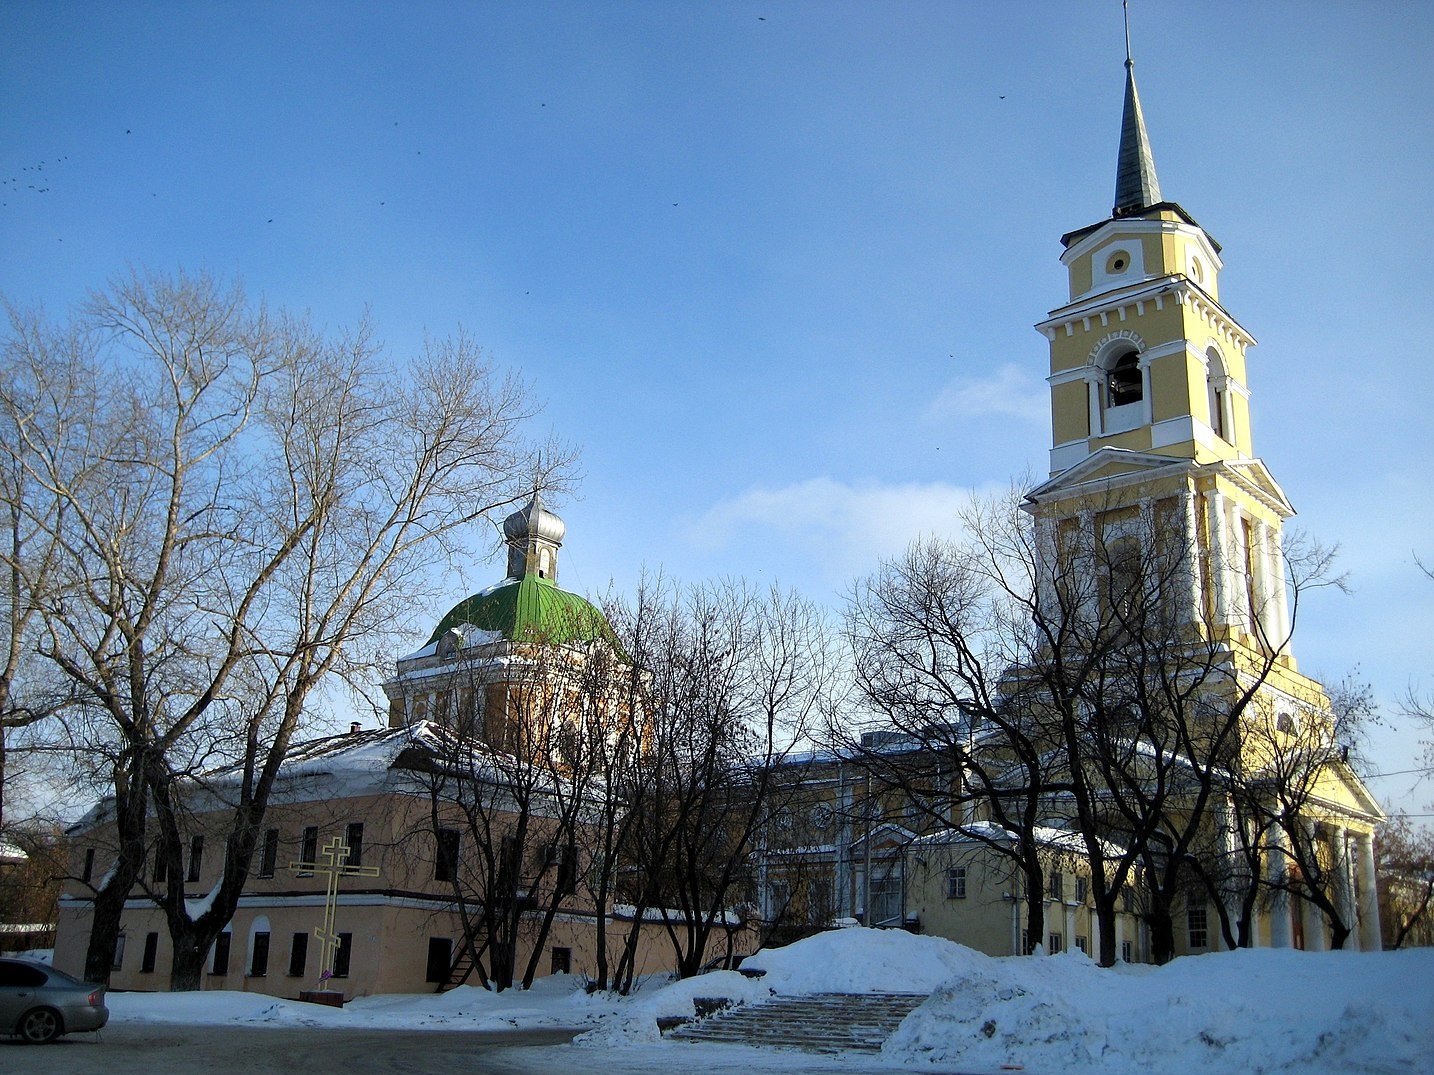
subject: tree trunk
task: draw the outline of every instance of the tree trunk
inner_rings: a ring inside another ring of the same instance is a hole
[[[1095,901],[1100,938],[1098,962],[1101,967],[1110,967],[1114,965],[1117,957],[1116,940],[1116,923],[1117,919],[1115,893],[1097,893]]]
[[[1162,965],[1174,958],[1175,950],[1174,922],[1168,901],[1162,896],[1152,893],[1152,907],[1147,916],[1150,932],[1152,957],[1155,963]]]
[[[173,949],[170,978],[171,992],[196,991],[202,988],[202,979],[208,947],[194,930],[186,931],[186,936],[175,935],[171,926]]]

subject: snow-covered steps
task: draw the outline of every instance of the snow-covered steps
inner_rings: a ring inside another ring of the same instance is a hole
[[[891,1033],[911,1011],[928,998],[926,994],[894,993],[822,993],[797,996],[780,996],[761,1003],[734,1006],[676,1028],[667,1036],[678,1040],[793,1048],[822,1052],[840,1052],[850,1050],[877,1051]]]

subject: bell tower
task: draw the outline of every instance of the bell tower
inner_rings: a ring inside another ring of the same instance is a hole
[[[1165,541],[1177,535],[1188,551],[1188,592],[1181,597],[1187,616],[1213,633],[1275,651],[1284,648],[1289,629],[1280,529],[1294,510],[1253,451],[1246,353],[1256,341],[1225,309],[1220,298],[1221,247],[1184,208],[1162,194],[1136,81],[1127,32],[1123,106],[1113,208],[1110,217],[1061,236],[1068,298],[1036,326],[1049,343],[1052,432],[1049,479],[1029,494],[1029,510],[1053,531],[1076,526],[1101,543],[1136,543],[1135,530],[1151,541],[1157,517]]]

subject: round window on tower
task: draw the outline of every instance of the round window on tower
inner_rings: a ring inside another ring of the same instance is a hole
[[[1204,280],[1204,271],[1199,257],[1192,257],[1190,262],[1191,276],[1195,282],[1203,284]]]
[[[1129,254],[1124,250],[1118,250],[1110,254],[1106,263],[1106,271],[1108,275],[1116,275],[1124,272],[1130,264]]]

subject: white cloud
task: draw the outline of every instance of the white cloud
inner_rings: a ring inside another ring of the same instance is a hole
[[[715,555],[734,550],[748,571],[765,563],[789,581],[800,584],[817,581],[838,587],[851,578],[874,571],[880,560],[900,553],[912,540],[924,536],[960,537],[959,513],[975,498],[1001,493],[997,487],[974,489],[944,483],[848,484],[824,476],[777,488],[755,488],[718,503],[697,518],[684,523],[683,536],[699,552]]]
[[[1044,426],[1049,420],[1049,396],[1046,384],[1023,368],[1013,364],[1005,364],[985,379],[959,379],[948,383],[927,407],[926,416],[934,419],[953,418],[982,418],[1001,415]]]

